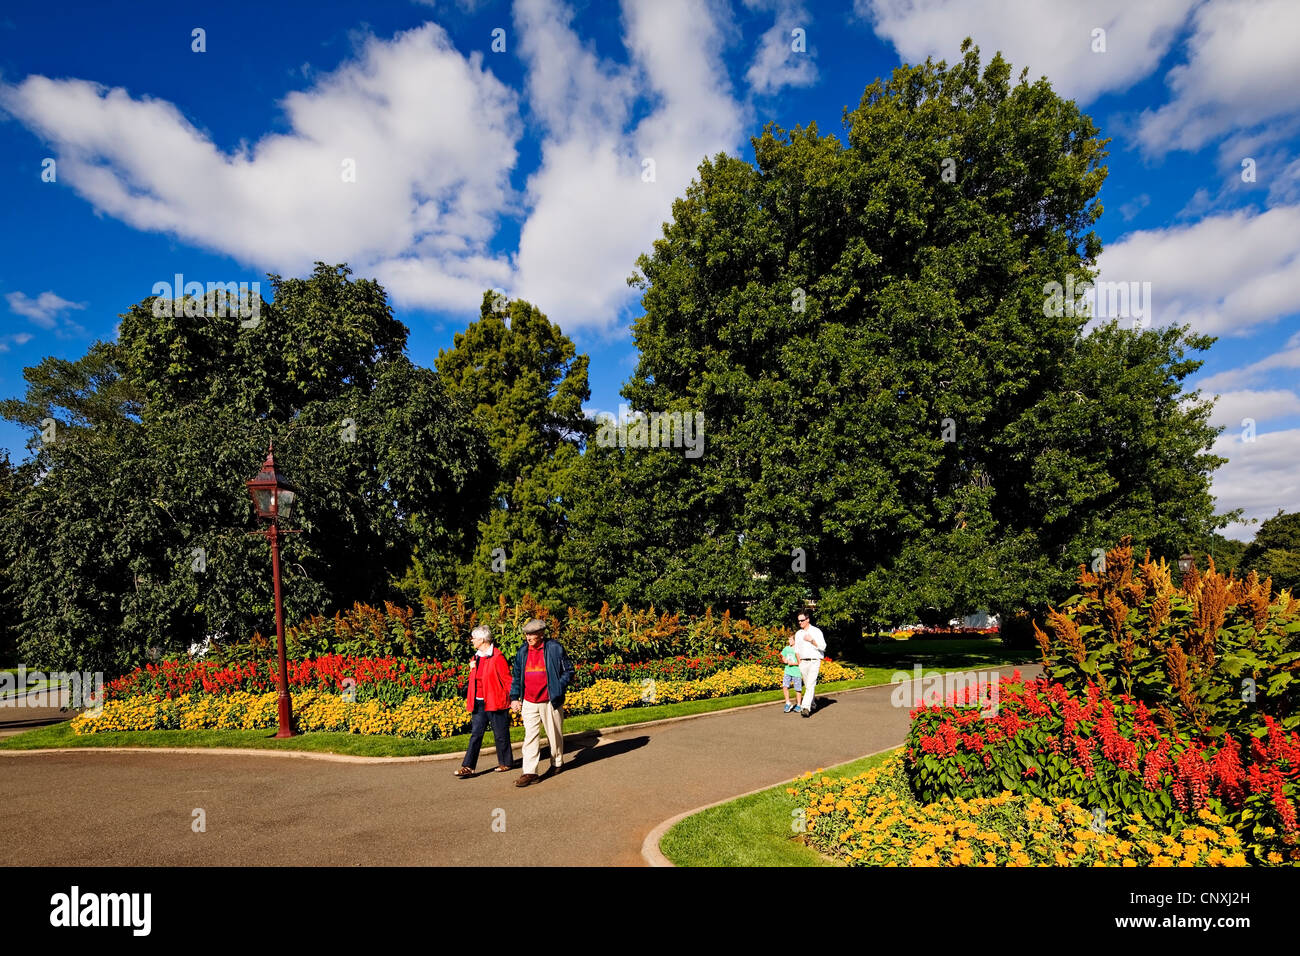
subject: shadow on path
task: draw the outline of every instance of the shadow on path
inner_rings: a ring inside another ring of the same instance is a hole
[[[836,697],[827,697],[815,696],[813,708],[809,719],[815,719],[822,711],[830,708],[839,702]]]
[[[573,743],[582,748],[576,752],[571,760],[565,760],[565,772],[571,767],[582,767],[610,757],[617,757],[646,746],[650,741],[650,737],[644,734],[636,737],[622,738],[608,742],[601,746],[595,746],[598,735],[594,730],[565,737],[566,749]]]

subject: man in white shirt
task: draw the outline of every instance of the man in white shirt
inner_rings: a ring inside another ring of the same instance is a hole
[[[795,635],[795,648],[805,689],[801,707],[801,715],[805,718],[810,717],[815,699],[815,687],[821,663],[826,647],[826,641],[821,630],[811,624],[809,616],[806,612],[800,612],[797,619],[799,628]]]

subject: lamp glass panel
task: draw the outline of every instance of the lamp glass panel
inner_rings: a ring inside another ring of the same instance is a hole
[[[294,492],[283,489],[279,489],[277,497],[278,517],[288,520],[289,519],[296,496]]]
[[[268,488],[257,488],[252,491],[255,502],[255,505],[259,516],[269,516],[271,509],[271,490]]]

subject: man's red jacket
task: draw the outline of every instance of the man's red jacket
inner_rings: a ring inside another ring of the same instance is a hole
[[[477,673],[479,681],[478,693],[483,695],[485,710],[490,711],[507,709],[510,705],[509,693],[512,677],[509,666],[500,650],[494,646],[491,657],[480,657],[476,654],[470,664],[470,678],[468,683],[466,705],[468,711],[472,712],[475,704],[475,674]]]

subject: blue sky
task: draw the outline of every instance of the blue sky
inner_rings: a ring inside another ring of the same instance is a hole
[[[1300,67],[1291,44],[1300,31],[1300,4],[1279,0],[1093,0],[869,0],[840,4],[768,0],[627,0],[623,3],[437,1],[359,5],[322,2],[173,4],[87,5],[84,10],[27,5],[0,14],[0,179],[8,227],[0,238],[0,396],[23,393],[22,369],[48,355],[77,358],[95,338],[112,338],[118,314],[178,272],[197,281],[263,280],[265,273],[306,274],[314,260],[342,261],[382,282],[409,329],[412,358],[426,366],[475,315],[485,287],[533,300],[591,356],[592,410],[614,410],[636,359],[628,330],[639,304],[625,282],[704,156],[722,151],[753,158],[748,139],[770,121],[839,133],[842,110],[901,62],[958,57],[962,37],[972,36],[986,60],[996,51],[1078,101],[1112,140],[1103,200],[1101,279],[1150,285],[1150,320],[1159,325],[1177,321],[1220,336],[1195,384],[1221,396],[1215,420],[1226,427],[1216,449],[1231,460],[1214,478],[1220,509],[1244,508],[1249,519],[1300,509],[1300,397],[1295,388],[1300,357]],[[0,422],[0,445],[20,458],[27,435]],[[46,158],[55,160],[55,181],[41,179]],[[1254,528],[1237,524],[1228,533],[1248,539]]]

